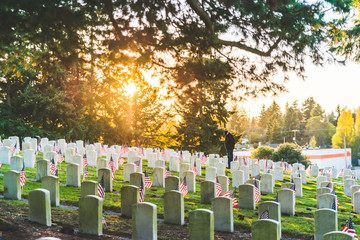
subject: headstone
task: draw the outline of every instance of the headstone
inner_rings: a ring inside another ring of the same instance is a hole
[[[245,183],[247,184],[240,185],[238,188],[239,190],[239,200],[238,202],[239,208],[246,209],[250,209],[255,210],[256,206],[255,205],[255,189],[254,185]]]
[[[35,156],[36,158],[34,150],[30,149],[28,149],[23,151],[23,158],[25,166],[25,167],[30,168],[34,168],[35,166]]]
[[[331,189],[326,187],[320,187],[322,188],[318,188],[316,191],[317,209],[318,208],[319,208],[318,202],[319,204],[318,197],[321,195],[327,193],[331,193]]]
[[[190,171],[191,169],[190,165],[189,163],[181,162],[180,165],[180,175],[179,173],[180,179],[183,179],[185,175],[184,173],[187,171]]]
[[[267,210],[269,215],[268,216],[269,219],[272,219],[278,222],[279,222],[280,228],[280,238],[281,236],[281,212],[280,203],[273,201],[264,201],[266,202],[259,203],[258,207],[259,209],[259,216],[264,212]]]
[[[237,170],[232,173],[232,186],[236,188],[240,185],[243,184],[244,184],[244,172],[241,170]]]
[[[321,187],[320,186],[320,183],[325,181],[329,181],[328,180],[326,176],[318,176],[317,179],[317,188]]]
[[[278,201],[280,204],[281,209],[281,213],[284,214],[292,216],[296,215],[295,214],[295,198],[293,190],[287,189],[280,189],[282,190],[278,190],[277,195],[278,193]]]
[[[50,193],[48,190],[44,189],[36,189],[29,192],[28,200],[29,204],[29,219],[30,221],[39,223],[45,225],[49,227],[51,226],[51,214],[50,197]]]
[[[51,175],[50,174],[50,161],[44,160],[38,160],[36,166],[37,164],[36,173],[36,177],[37,181],[40,181],[42,177]]]
[[[157,238],[157,206],[154,204],[146,202],[141,202],[143,203],[138,203],[133,205],[132,208],[132,239],[137,240],[156,240]]]
[[[176,156],[171,156],[170,159],[169,167],[170,171],[174,171],[179,172],[180,170],[179,158]]]
[[[12,155],[11,148],[6,146],[2,146],[4,147],[0,147],[0,162],[3,164],[10,164],[10,159]]]
[[[22,151],[29,149],[31,149],[32,146],[30,142],[24,142],[22,145]]]
[[[156,187],[161,187],[161,188],[165,187],[165,180],[164,167],[155,167],[153,171],[153,186]]]
[[[273,184],[273,176],[270,174],[263,174],[261,178],[262,192],[271,193],[273,193],[274,192],[273,187],[274,187]]]
[[[41,179],[42,184],[42,188],[48,190],[50,193],[50,200],[51,206],[59,206],[60,204],[60,186],[58,177],[54,176],[46,176]]]
[[[71,163],[73,156],[75,156],[75,148],[67,147],[65,151],[65,162],[70,163]]]
[[[77,155],[73,156],[71,163],[72,162],[74,164],[78,164],[80,167],[80,175],[83,175],[83,156],[81,155]]]
[[[108,161],[105,159],[97,159],[96,164],[96,177],[98,177],[98,170],[102,168],[108,168]],[[124,170],[124,174],[125,176],[125,172]]]
[[[354,193],[353,196],[354,203],[353,205],[353,209],[355,213],[360,214],[360,191],[358,191]]]
[[[166,162],[163,160],[156,160],[155,163],[155,167],[165,167],[166,166]]]
[[[272,219],[259,219],[261,220],[253,221],[251,229],[251,239],[254,240],[265,240],[263,239],[272,240],[280,240],[281,232],[280,228],[280,224],[279,222]]]
[[[355,185],[355,180],[353,179],[346,179],[344,182],[344,195],[349,197],[353,197],[352,196],[351,186]]]
[[[226,176],[218,176],[218,179],[222,190],[222,194],[228,191],[229,191],[228,182],[228,177]]]
[[[88,150],[86,153],[87,158],[88,162],[89,167],[90,166],[95,166],[93,167],[97,166],[97,152],[94,150]]]
[[[196,167],[198,174],[198,176],[202,176],[202,167],[201,160],[200,159],[196,159]]]
[[[217,173],[217,169],[214,167],[207,167],[206,170],[206,175],[205,177],[206,181],[214,181],[215,178]]]
[[[249,181],[249,167],[245,166],[240,166],[240,170],[244,172],[244,181],[245,183],[248,179]]]
[[[274,170],[274,180],[279,181],[283,181],[283,168],[281,167],[275,167]]]
[[[252,164],[251,167],[251,176],[254,177],[259,175],[260,173],[260,168],[259,164]]]
[[[323,235],[330,232],[335,231],[337,231],[338,226],[337,219],[337,211],[330,209],[320,209],[316,211],[315,212],[315,240],[324,240]]]
[[[184,200],[183,193],[179,191],[173,190],[171,190],[164,193],[164,222],[168,224],[180,225],[184,225]]]
[[[93,195],[97,196],[98,194],[98,184],[97,182],[88,180],[89,181],[83,181],[81,184],[81,197],[84,197],[88,195]]]
[[[298,171],[300,172],[300,175],[302,180],[302,184],[306,184],[306,172],[307,171],[303,170]]]
[[[344,178],[347,176],[352,176],[352,170],[350,169],[344,169]]]
[[[256,183],[258,188],[260,193],[261,193],[261,184],[259,180],[255,179],[251,179],[249,180],[248,180],[244,183],[250,184],[255,186],[255,181]]]
[[[123,179],[124,182],[129,182],[130,180],[130,174],[135,172],[136,171],[136,167],[134,163],[126,163],[125,165],[124,163]]]
[[[296,197],[302,197],[302,178],[294,177],[293,179],[295,186],[296,191],[295,194]]]
[[[237,161],[233,161],[229,164],[231,165],[230,170],[231,168],[231,173],[233,173],[235,171],[239,170],[239,162]]]
[[[196,185],[195,172],[191,171],[185,171],[184,174],[185,178],[186,176],[187,187],[189,192],[196,192]]]
[[[212,211],[205,209],[196,209],[198,210],[194,210],[189,213],[189,239],[192,240],[214,240],[214,215]]]
[[[282,189],[291,189],[291,187],[295,184],[293,183],[282,183],[281,188]]]
[[[10,160],[10,170],[19,171],[21,171],[23,167],[23,157],[21,156],[12,156]]]
[[[79,201],[79,232],[82,233],[95,235],[100,236],[103,234],[102,217],[103,219],[103,199],[97,196],[91,195],[87,195],[85,196],[80,198]]]
[[[215,231],[228,232],[233,232],[234,230],[233,217],[233,212],[232,199],[227,197],[216,197],[218,198],[213,198],[211,202],[212,204],[212,209],[214,216],[214,229]]]
[[[338,171],[338,169],[334,168],[333,168],[332,169],[332,178],[336,179],[335,178],[337,179]]]
[[[214,181],[204,181],[202,182],[201,183],[201,203],[206,204],[210,204],[212,199],[216,197],[216,185]]]
[[[171,191],[172,190],[176,190],[176,189],[180,184],[180,178],[176,176],[170,176],[165,178],[165,192]]]
[[[77,164],[73,164],[71,163],[67,165],[66,176],[66,185],[68,186],[79,187],[81,186],[80,177],[80,166]]]
[[[336,195],[329,193],[324,193],[326,194],[322,194],[317,197],[318,204],[318,208],[320,209],[325,208],[332,209],[334,201],[336,205],[336,201],[337,199]]]
[[[333,183],[329,181],[324,181],[320,183],[320,188],[325,187],[329,187],[327,188],[333,189]]]
[[[354,240],[354,236],[351,234],[345,232],[337,231],[331,231],[333,232],[329,232],[323,235],[323,240]]]
[[[135,172],[130,174],[130,185],[133,185],[139,187],[141,186],[141,180],[145,186],[145,177],[144,173],[141,173]]]
[[[215,167],[217,170],[217,175],[220,176],[225,176],[225,171],[226,165],[223,163],[218,163],[214,165],[216,166]]]
[[[20,172],[11,170],[4,173],[3,182],[4,180],[4,197],[8,199],[17,200],[21,200],[21,195],[20,176]]]
[[[106,168],[100,168],[98,172],[98,182],[100,182],[103,176],[104,178],[105,193],[106,192],[112,192],[113,188],[113,186],[112,181],[113,183],[112,177],[112,173],[110,169]]]
[[[156,153],[151,153],[153,152],[147,154],[148,156],[147,155],[148,163],[148,167],[153,168],[155,167],[155,163],[157,159],[156,155],[157,157]]]
[[[121,213],[122,217],[132,218],[132,205],[138,203],[139,201],[139,188],[135,186],[131,185],[127,186],[125,186],[121,188]]]
[[[313,177],[317,177],[319,173],[319,167],[316,165],[311,165],[311,174]]]

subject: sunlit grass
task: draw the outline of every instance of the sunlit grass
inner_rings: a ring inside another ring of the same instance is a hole
[[[296,212],[295,216],[282,216],[282,233],[291,236],[299,238],[303,237],[310,238],[314,232],[314,213],[316,210],[316,178],[311,177],[312,180],[308,180],[303,186],[303,197],[296,197]],[[358,215],[352,212],[352,208],[351,199],[343,195],[343,187],[338,185],[334,185],[340,205],[338,212],[338,228],[340,231],[351,213],[355,226],[356,232],[360,231]],[[121,198],[120,191],[122,187],[130,184],[122,182],[123,176],[123,166],[116,172],[116,176],[113,185],[114,192],[110,193],[106,193],[106,198],[104,202],[104,210],[116,212],[120,213],[121,203]],[[191,192],[184,198],[185,212],[185,221],[188,221],[188,216],[190,211],[201,208],[204,209],[211,209],[211,204],[200,204],[200,182],[205,181],[205,166],[202,169],[202,176],[196,176],[196,193]],[[258,219],[258,212],[253,210],[234,209],[234,220],[235,230],[245,232],[251,232],[251,222]],[[145,201],[153,203],[157,205],[157,213],[159,218],[163,218],[164,214],[164,201],[163,199],[165,188],[153,187],[150,189],[146,189]],[[61,186],[60,191],[61,204],[64,205],[78,206],[78,201],[81,195],[80,188]],[[41,183],[28,180],[22,191],[22,197],[27,198],[29,191],[41,187]],[[276,181],[274,193],[264,193],[261,198],[261,202],[266,201],[274,201],[276,197],[276,193],[281,187],[282,182]],[[67,163],[63,162],[59,167],[59,179],[61,184],[66,184],[66,169]],[[26,177],[29,179],[36,179],[36,168],[32,169],[26,167]],[[95,167],[89,167],[89,176],[86,180],[97,180]],[[116,221],[131,226],[131,222],[123,223],[127,221],[116,216],[108,216],[109,221]],[[143,171],[146,170],[152,179],[153,169],[147,167],[147,161],[143,160]],[[8,171],[11,167],[8,165],[2,165],[1,173]],[[3,192],[3,177],[0,177],[0,191]],[[285,177],[283,182],[290,182],[289,177]],[[108,230],[115,233],[119,231],[115,229],[112,231],[110,226]],[[339,178],[333,182],[342,182],[342,178]],[[37,158],[41,159],[43,155],[39,154]],[[170,173],[177,176],[180,175],[175,172]],[[74,212],[77,216],[77,212],[73,210],[68,210]],[[229,171],[229,176],[231,179],[231,174]],[[18,201],[13,202],[18,204]]]

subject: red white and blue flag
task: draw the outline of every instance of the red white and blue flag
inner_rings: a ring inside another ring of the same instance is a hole
[[[222,191],[222,189],[218,179],[218,177],[216,177],[216,197],[219,197],[221,195]]]
[[[84,172],[83,177],[83,181],[84,181],[87,179],[85,178],[89,176],[88,166]]]
[[[195,175],[198,175],[198,173],[196,165],[196,161],[194,161],[194,164],[192,168],[192,171],[195,172]]]
[[[139,202],[144,202],[144,198],[145,194],[144,184],[142,178],[141,179],[141,183],[139,189]]]
[[[98,185],[98,196],[103,199],[105,200],[105,189],[104,178],[104,174],[101,179],[99,184]]]
[[[25,168],[24,161],[23,163],[23,167],[20,173],[20,186],[24,186],[26,181],[26,177]]]
[[[255,200],[257,204],[260,200],[260,193],[259,189],[257,185],[257,184],[256,180],[254,184],[255,188]]]
[[[144,176],[145,174],[144,180],[145,178],[145,187],[150,189],[152,187],[152,183],[150,178],[147,172],[145,170]]]
[[[184,177],[182,182],[180,184],[180,188],[179,188],[182,193],[183,193],[184,197],[187,195],[188,191],[186,179],[186,177]]]
[[[61,163],[64,162],[64,159],[61,149],[60,149],[57,154],[57,162]]]
[[[83,159],[83,168],[84,168],[88,166],[88,162],[86,154],[84,154]]]
[[[50,173],[54,175],[56,174],[56,170],[57,170],[55,163],[54,158],[50,161]]]

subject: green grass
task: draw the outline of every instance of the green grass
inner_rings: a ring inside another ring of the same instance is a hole
[[[307,184],[303,184],[303,197],[296,197],[296,212],[295,216],[282,216],[282,231],[283,235],[299,238],[312,238],[314,231],[314,212],[317,210],[316,205],[316,178],[311,177]],[[343,195],[343,186],[334,185],[340,205],[338,212],[338,228],[340,231],[351,213],[356,231],[360,233],[360,223],[358,214],[353,213],[351,199]],[[122,167],[116,172],[116,176],[113,182],[113,187],[114,191],[111,193],[106,193],[106,198],[104,202],[104,211],[120,212],[121,202],[121,198],[120,191],[123,186],[129,185],[129,183],[124,183],[122,174],[123,169]],[[202,176],[196,176],[196,193],[190,192],[185,198],[185,221],[187,221],[189,212],[196,209],[211,209],[211,205],[200,203],[200,182],[205,181],[205,169],[203,166],[202,171]],[[242,232],[251,232],[251,222],[258,219],[258,211],[241,209],[236,208],[234,211],[234,224],[235,230]],[[150,190],[146,189],[145,201],[153,203],[157,205],[157,213],[159,218],[163,218],[164,214],[164,204],[163,197],[165,188],[152,187]],[[78,201],[81,194],[80,188],[60,186],[60,197],[62,205],[78,206]],[[106,230],[114,234],[120,233],[118,227],[120,223],[123,227],[121,229],[123,234],[131,234],[125,229],[131,229],[131,221],[117,216],[111,216],[106,216],[108,223]],[[29,191],[41,187],[41,183],[27,180],[26,184],[22,191],[22,197],[27,198]],[[77,211],[57,208],[52,208],[60,212],[60,217],[62,211],[76,215],[74,218],[55,219],[60,223],[75,224],[73,220],[77,218]],[[273,194],[266,193],[262,194],[261,201],[275,201],[276,193],[280,188],[282,182],[276,181],[276,183]],[[64,161],[59,167],[59,179],[61,184],[66,184],[66,168],[67,164]],[[32,169],[26,167],[26,177],[29,179],[36,179],[36,168]],[[86,180],[92,180],[97,181],[95,167],[89,167],[89,176]],[[152,180],[152,175],[153,169],[147,167],[147,161],[143,160],[143,171],[146,170]],[[3,173],[9,170],[10,165],[3,165],[1,172]],[[3,192],[3,177],[0,177],[0,192]],[[2,199],[1,201],[13,202],[15,204],[24,204],[23,202],[6,200]],[[333,179],[333,182],[342,182],[342,177],[337,180]],[[37,156],[37,160],[42,158],[42,152]],[[283,182],[289,182],[289,177],[285,177]],[[172,175],[179,175],[175,172],[171,172]],[[228,177],[232,178],[230,172]]]

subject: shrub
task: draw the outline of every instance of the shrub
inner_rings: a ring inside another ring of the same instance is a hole
[[[300,146],[293,143],[285,143],[280,145],[279,145],[277,149],[273,152],[272,156],[272,160],[275,161],[284,161],[290,164],[297,163],[297,162],[301,163],[307,167],[310,163],[308,159],[304,156],[301,153],[301,149],[302,150]]]
[[[257,159],[271,159],[271,157],[274,151],[274,149],[268,146],[260,146],[251,153],[251,157]]]

